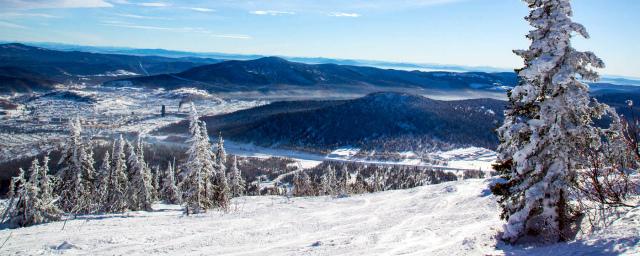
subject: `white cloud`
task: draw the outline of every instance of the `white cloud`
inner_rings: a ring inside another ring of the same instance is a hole
[[[42,13],[32,13],[24,12],[26,13],[18,12],[10,12],[6,13],[0,13],[0,17],[7,18],[18,18],[25,17],[44,18],[60,18],[60,16],[56,16],[48,14]]]
[[[252,39],[252,37],[248,35],[240,34],[217,34],[203,28],[193,27],[170,27],[152,26],[132,24],[124,22],[118,21],[103,21],[102,25],[109,26],[125,28],[145,30],[160,31],[172,32],[181,33],[196,33],[210,36],[219,38],[240,39]]]
[[[216,11],[214,9],[199,7],[183,7],[183,9],[186,9],[199,12],[212,12]]]
[[[137,3],[137,5],[147,7],[166,7],[170,6],[170,4],[161,2],[146,2],[142,3]]]
[[[361,16],[361,15],[357,13],[353,13],[337,12],[333,12],[328,14],[329,16],[338,17],[345,17],[356,18]]]
[[[256,15],[268,15],[272,16],[287,15],[293,15],[296,13],[294,12],[284,11],[266,10],[259,10],[255,11],[251,11],[250,13]]]
[[[0,0],[0,6],[7,8],[22,9],[43,9],[66,8],[92,8],[113,7],[112,4],[103,0]]]
[[[116,14],[114,15],[126,18],[140,19],[153,20],[173,20],[172,18],[164,17],[147,16],[141,15],[131,14],[125,13],[121,13],[123,14]]]
[[[10,28],[15,29],[27,29],[24,26],[9,22],[3,21],[0,20],[0,27]]]

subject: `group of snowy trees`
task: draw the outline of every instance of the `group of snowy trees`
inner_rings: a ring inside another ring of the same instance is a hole
[[[507,221],[502,238],[508,242],[517,242],[523,238],[553,242],[571,239],[580,225],[579,221],[586,210],[579,207],[586,198],[605,203],[609,195],[604,190],[615,180],[608,188],[619,195],[628,180],[628,168],[637,168],[637,158],[629,159],[634,153],[628,151],[628,144],[624,142],[624,130],[619,118],[613,109],[590,98],[589,87],[580,80],[594,81],[598,79],[598,74],[590,68],[604,68],[604,62],[590,52],[580,52],[571,47],[571,37],[574,32],[588,39],[588,34],[583,26],[571,20],[572,12],[570,0],[524,0],[532,10],[526,19],[534,28],[526,37],[532,41],[529,49],[515,51],[525,62],[524,68],[518,70],[519,84],[509,92],[509,106],[505,113],[505,122],[498,130],[500,141],[497,169],[505,180],[492,187],[492,191],[500,197],[499,202],[503,209],[502,218]],[[612,121],[607,128],[595,125],[593,121],[607,115]]]
[[[336,197],[341,197],[353,194],[371,193],[388,190],[413,188],[419,186],[433,184],[437,184],[442,182],[473,178],[482,178],[486,177],[485,172],[477,171],[463,171],[456,173],[439,170],[435,170],[427,167],[407,166],[386,166],[354,163],[336,162],[324,162],[318,166],[307,170],[299,170],[291,172],[290,179],[282,179],[292,184],[291,196],[321,196],[328,195]],[[284,193],[286,189],[278,189],[274,191],[280,191]]]
[[[227,157],[224,148],[224,142],[220,134],[215,153],[214,154],[207,132],[206,123],[200,120],[195,108],[192,104],[189,119],[189,130],[191,137],[187,142],[189,145],[188,154],[188,158],[183,167],[183,179],[180,184],[180,188],[183,193],[183,202],[186,214],[202,212],[212,208],[219,208],[225,210],[229,208],[229,201],[231,197],[243,195],[245,188],[245,182],[237,166],[237,159],[234,157],[228,176],[227,174],[226,161]]]
[[[150,168],[145,160],[142,140],[139,136],[135,145],[121,136],[113,142],[111,150],[107,150],[97,171],[91,141],[86,141],[81,137],[82,130],[80,118],[72,119],[69,124],[70,134],[58,163],[59,169],[54,177],[50,174],[48,164],[49,158],[45,157],[41,165],[36,158],[27,171],[20,169],[18,176],[11,180],[9,191],[9,200],[2,221],[17,226],[26,226],[60,219],[63,213],[71,214],[114,213],[128,211],[151,211],[153,201],[160,200],[174,204],[183,204],[186,214],[199,213],[213,208],[228,209],[230,198],[243,195],[245,190],[245,183],[234,156],[228,176],[226,169],[226,156],[223,139],[220,135],[215,154],[212,149],[204,122],[200,120],[193,106],[190,117],[190,134],[188,156],[178,172],[175,162],[169,162],[163,174],[159,168]]]

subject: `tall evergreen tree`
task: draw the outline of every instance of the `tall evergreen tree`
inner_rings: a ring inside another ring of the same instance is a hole
[[[348,165],[344,164],[341,169],[340,178],[338,182],[338,187],[339,189],[338,193],[343,196],[351,194],[350,193],[350,189],[349,185],[350,175],[348,171],[347,166]]]
[[[80,118],[70,119],[69,127],[71,133],[66,146],[59,163],[62,166],[59,171],[59,178],[61,183],[60,190],[60,197],[58,201],[61,209],[66,212],[75,214],[90,213],[94,208],[91,190],[85,186],[88,182],[85,175],[91,173],[91,170],[87,170],[90,162],[86,147],[81,138],[81,129]]]
[[[501,144],[498,149],[499,153],[497,169],[508,182],[494,186],[492,190],[501,197],[499,201],[503,210],[502,217],[507,220],[502,238],[510,242],[515,242],[527,234],[537,234],[541,238],[552,241],[562,240],[566,238],[566,232],[573,219],[572,207],[568,202],[567,188],[575,181],[575,171],[580,161],[580,147],[584,145],[599,147],[600,141],[598,129],[593,126],[592,118],[601,116],[607,107],[590,99],[588,86],[578,79],[596,81],[599,75],[589,67],[599,68],[604,67],[604,63],[591,52],[580,52],[571,47],[571,39],[573,31],[586,38],[590,37],[583,26],[571,20],[572,12],[569,0],[525,0],[532,12],[526,18],[534,28],[527,36],[532,42],[528,50],[513,51],[524,59],[525,67],[518,71],[519,83],[509,94],[509,106],[505,113],[505,122],[498,131]]]
[[[224,148],[224,141],[220,132],[217,145],[217,149],[215,157],[217,170],[215,170],[215,175],[213,180],[214,192],[214,196],[213,201],[216,206],[225,210],[228,209],[229,203],[231,196],[230,188],[228,184],[226,172],[227,171],[226,164],[226,152]],[[206,123],[205,125],[203,121],[203,127],[206,127]]]
[[[96,195],[97,201],[100,205],[103,212],[104,210],[104,206],[106,203],[108,198],[109,176],[112,168],[111,163],[111,159],[110,152],[106,151],[104,156],[100,167],[97,172],[96,179]]]
[[[230,192],[232,197],[236,197],[241,196],[244,194],[246,183],[245,185],[245,181],[242,176],[240,169],[238,167],[237,162],[237,158],[234,154],[233,159],[233,161],[231,167],[229,171],[230,175]]]
[[[183,197],[182,201],[185,207],[186,214],[193,213],[199,213],[205,211],[212,205],[207,189],[209,178],[209,173],[213,172],[207,167],[214,165],[211,163],[213,155],[210,148],[206,145],[198,115],[192,102],[189,118],[190,122],[189,129],[192,137],[187,140],[189,147],[187,152],[188,158],[184,166],[184,171],[185,175],[180,184],[181,189],[183,192]]]
[[[131,147],[129,158],[130,172],[132,175],[128,191],[128,201],[129,209],[134,210],[140,210],[151,211],[152,197],[152,187],[149,169],[144,159],[144,151],[140,137],[138,137],[137,150]]]
[[[125,149],[125,141],[121,134],[119,139],[113,143],[112,158],[112,166],[108,178],[107,199],[103,207],[105,212],[122,212],[126,210],[127,206],[127,201],[126,194],[128,187],[127,167]]]
[[[321,180],[321,185],[323,193],[323,194],[328,195],[336,195],[337,179],[335,170],[331,165],[327,165],[325,168],[324,173]]]
[[[216,148],[216,155],[217,163],[222,166],[225,166],[226,162],[226,152],[224,146],[224,140],[220,131],[218,135],[218,140]]]
[[[55,209],[59,211],[55,205],[53,205],[55,197],[53,193],[53,189],[52,178],[49,172],[49,164],[50,158],[47,154],[43,159],[42,164],[40,168],[40,180],[38,185],[39,189],[39,196],[40,200],[46,204],[52,204],[47,207],[55,207]]]
[[[163,186],[160,194],[161,199],[168,203],[173,204],[177,204],[181,202],[181,193],[176,185],[175,176],[175,169],[172,163],[169,163],[163,179],[162,186]]]
[[[59,220],[61,216],[61,211],[57,208],[53,202],[53,197],[48,195],[50,188],[49,180],[47,175],[42,176],[44,167],[40,166],[38,160],[34,159],[27,174],[20,168],[19,176],[13,179],[10,188],[10,193],[11,198],[5,214],[11,224],[23,227],[46,222]],[[45,163],[49,160],[45,158]],[[29,179],[25,178],[28,174]],[[15,190],[17,183],[17,191]]]

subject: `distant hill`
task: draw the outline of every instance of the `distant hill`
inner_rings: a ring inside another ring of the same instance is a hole
[[[58,51],[16,43],[0,44],[0,63],[6,63],[12,66],[38,73],[48,78],[59,82],[74,81],[104,81],[120,77],[127,77],[141,75],[150,75],[180,72],[197,66],[219,62],[218,60],[197,58],[173,58],[149,56],[136,56],[113,54],[105,54],[74,51]]]
[[[218,131],[222,131],[225,137],[238,141],[267,146],[314,149],[330,149],[343,146],[378,147],[387,147],[404,148],[399,143],[405,142],[408,146],[420,146],[417,141],[429,143],[441,143],[459,146],[476,146],[494,149],[498,143],[497,137],[494,131],[503,120],[503,111],[508,102],[491,99],[481,99],[446,101],[435,100],[416,95],[391,92],[381,92],[350,100],[328,100],[324,101],[312,100],[275,102],[267,105],[223,115],[203,117],[211,136],[217,136]],[[640,91],[619,92],[604,91],[593,95],[600,101],[615,107],[618,112],[629,118],[632,114],[625,101],[629,99],[640,103]],[[159,134],[172,133],[187,134],[186,123],[182,122],[159,130]],[[635,115],[640,115],[640,108],[634,106]]]
[[[382,143],[410,137],[415,138],[430,138],[444,143],[495,148],[498,142],[494,130],[502,120],[502,113],[506,102],[497,100],[484,99],[453,101],[438,101],[415,95],[396,93],[374,93],[358,99],[335,101],[315,101],[279,102],[264,106],[220,116],[205,117],[210,134],[214,136],[221,130],[226,137],[234,140],[254,143],[265,146],[304,147],[325,149],[343,146],[373,146],[368,143]],[[167,128],[158,132],[186,132],[186,124],[182,123],[171,128]]]
[[[40,74],[16,67],[10,66],[2,66],[0,69],[0,94],[21,93],[28,93],[36,91],[47,91],[53,89],[57,83]]]
[[[512,73],[493,73],[471,72],[467,73],[407,71],[357,66],[329,64],[307,64],[289,61],[276,57],[266,57],[260,59],[245,61],[226,61],[214,64],[201,66],[178,73],[125,79],[109,82],[104,85],[111,86],[128,86],[159,87],[169,89],[184,87],[196,87],[209,90],[239,90],[248,89],[252,90],[285,85],[309,87],[316,86],[369,85],[384,87],[403,87],[434,88],[442,90],[479,89],[498,90],[505,86],[513,86],[516,82],[516,76]]]

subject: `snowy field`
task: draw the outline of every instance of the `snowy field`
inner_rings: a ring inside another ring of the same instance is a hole
[[[47,95],[37,95],[33,96],[19,95],[12,98],[12,102],[21,104],[17,110],[6,116],[0,116],[0,162],[19,157],[26,157],[35,155],[52,147],[66,135],[67,119],[78,116],[84,119],[83,128],[94,135],[108,137],[122,133],[140,133],[145,134],[162,127],[185,120],[189,107],[184,103],[193,102],[201,115],[214,115],[228,113],[267,104],[265,100],[244,100],[222,99],[201,90],[185,88],[174,90],[153,90],[134,88],[118,88],[86,87],[81,90],[75,89],[63,89]],[[165,105],[166,114],[163,118],[160,113],[162,105]]]
[[[640,209],[636,208],[614,223],[606,232],[593,234],[570,243],[537,248],[513,247],[498,243],[495,238],[502,223],[498,218],[499,210],[494,197],[486,190],[489,180],[466,180],[422,187],[342,198],[314,197],[310,198],[256,197],[243,197],[234,199],[231,213],[213,212],[185,217],[176,205],[155,205],[155,212],[134,212],[118,215],[84,216],[77,219],[12,230],[0,230],[0,241],[6,241],[0,255],[48,255],[52,254],[75,255],[448,255],[639,255]]]

